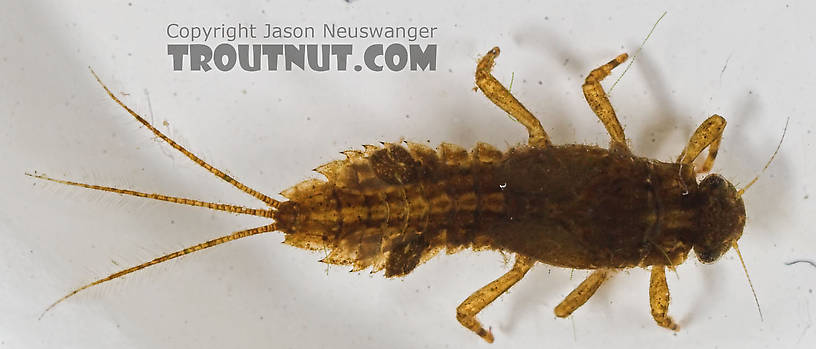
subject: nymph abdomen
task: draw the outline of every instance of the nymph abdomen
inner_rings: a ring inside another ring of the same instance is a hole
[[[444,248],[450,253],[469,247],[480,248],[490,247],[489,231],[483,229],[487,226],[492,226],[506,218],[503,190],[494,176],[496,166],[503,158],[502,153],[491,146],[481,143],[469,153],[463,148],[447,143],[440,145],[437,151],[419,144],[408,143],[406,147],[394,144],[385,144],[382,148],[367,146],[365,152],[348,151],[343,153],[348,157],[319,167],[315,170],[327,177],[327,181],[307,180],[283,192],[290,201],[284,202],[276,216],[278,228],[286,234],[285,243],[301,248],[332,251],[321,261],[332,264],[352,265],[354,271],[372,267],[372,273],[384,269],[386,276],[403,276]]]

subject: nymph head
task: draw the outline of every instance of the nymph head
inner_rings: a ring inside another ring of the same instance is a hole
[[[699,185],[699,191],[701,207],[698,218],[698,222],[700,230],[694,241],[693,249],[699,260],[705,263],[712,263],[721,257],[742,235],[746,216],[743,202],[737,189],[723,177],[716,174],[712,174],[706,177]]]

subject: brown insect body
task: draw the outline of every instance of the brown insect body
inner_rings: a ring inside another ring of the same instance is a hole
[[[636,157],[628,153],[581,145],[566,145],[542,149],[525,146],[516,147],[503,154],[491,146],[481,143],[469,153],[455,145],[443,144],[437,152],[421,144],[409,143],[407,148],[389,143],[383,148],[369,147],[365,153],[347,152],[348,158],[317,168],[329,181],[307,180],[281,193],[291,201],[283,202],[275,218],[289,245],[315,250],[332,250],[322,262],[352,266],[355,271],[372,266],[374,272],[385,269],[386,276],[403,276],[444,248],[450,253],[466,248],[499,250],[523,254],[543,263],[576,269],[621,268],[655,265],[677,265],[685,260],[703,226],[701,217],[712,212],[702,203],[709,196],[699,190],[692,167]]]
[[[501,176],[507,180],[506,195],[508,223],[495,225],[496,245],[531,257],[543,263],[577,269],[622,268],[660,264],[679,264],[685,259],[696,233],[694,222],[696,194],[696,182],[689,166],[682,172],[679,165],[637,157],[627,152],[613,151],[585,145],[551,146],[545,149],[525,148],[510,151],[506,160],[500,167]]]
[[[316,168],[327,180],[308,179],[280,193],[289,201],[279,201],[256,191],[209,164],[162,133],[126,105],[102,83],[109,96],[158,137],[214,175],[266,204],[268,208],[256,209],[55,179],[39,174],[31,176],[64,184],[272,219],[269,224],[219,237],[117,272],[73,290],[47,308],[46,312],[62,301],[87,288],[175,258],[241,238],[273,231],[284,232],[286,244],[301,248],[329,252],[322,262],[350,266],[355,271],[371,268],[372,272],[384,270],[386,277],[403,276],[444,249],[451,254],[463,249],[507,251],[517,255],[511,270],[466,298],[457,309],[457,321],[490,343],[494,337],[474,316],[523,277],[536,262],[570,268],[595,270],[554,309],[558,317],[567,316],[584,304],[615,270],[632,267],[651,267],[650,304],[653,318],[659,325],[673,330],[678,327],[668,315],[669,294],[664,270],[684,262],[692,248],[702,262],[713,262],[732,247],[741,236],[746,217],[740,191],[715,173],[698,183],[694,160],[708,147],[708,155],[699,172],[709,172],[717,153],[725,124],[724,118],[714,114],[700,125],[674,164],[635,156],[630,151],[621,126],[600,82],[613,68],[628,59],[625,53],[589,73],[582,88],[589,106],[605,126],[611,138],[609,149],[585,145],[552,145],[540,122],[489,73],[500,50],[494,47],[480,60],[475,74],[477,87],[494,103],[527,128],[529,142],[502,152],[482,142],[470,151],[445,142],[435,150],[417,143],[384,143],[382,147],[366,146],[364,151],[346,150],[344,158]]]
[[[664,162],[635,156],[630,153],[583,145],[563,145],[542,149],[526,147],[512,149],[499,168],[501,178],[506,179],[505,197],[507,208],[507,223],[498,222],[490,228],[496,247],[522,253],[546,264],[578,269],[646,267],[653,265],[677,265],[684,262],[691,248],[706,253],[708,263],[726,251],[717,249],[738,239],[742,232],[745,214],[743,203],[732,185],[717,175],[711,175],[703,181],[706,185],[698,185],[693,166]],[[716,192],[709,183],[716,183]]]

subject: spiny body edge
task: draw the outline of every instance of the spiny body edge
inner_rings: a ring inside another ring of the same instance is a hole
[[[492,178],[491,167],[501,161],[503,153],[488,144],[480,143],[469,152],[455,144],[443,143],[435,150],[421,144],[406,142],[406,146],[385,142],[383,147],[366,146],[364,151],[345,151],[346,159],[331,162],[314,169],[326,177],[326,181],[315,179],[306,180],[282,192],[289,201],[284,201],[276,213],[277,228],[285,234],[285,243],[299,248],[330,251],[321,261],[328,264],[351,265],[354,272],[372,267],[372,273],[384,270],[386,277],[405,275],[444,249],[451,253],[467,248],[481,249],[489,247],[489,241],[479,241],[480,220],[503,216],[505,208],[501,189]]]

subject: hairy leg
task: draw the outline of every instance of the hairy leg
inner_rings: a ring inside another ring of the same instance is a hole
[[[723,132],[726,125],[726,120],[720,116],[715,114],[708,118],[699,126],[691,137],[687,145],[679,157],[677,161],[682,164],[691,164],[707,146],[709,149],[708,155],[702,167],[698,172],[708,172],[712,167],[715,159],[717,155]]]
[[[670,302],[670,294],[666,280],[665,273],[665,266],[652,266],[649,292],[650,300],[651,313],[655,321],[661,326],[673,330],[677,330],[677,326],[668,314],[668,309]]]
[[[593,272],[560,303],[554,310],[557,317],[564,317],[568,316],[581,306],[586,303],[597,290],[612,274],[611,270],[601,269]]]
[[[585,97],[590,107],[604,125],[611,137],[611,141],[610,145],[611,149],[623,150],[628,151],[623,129],[609,100],[600,82],[602,80],[610,74],[611,70],[626,60],[629,56],[625,53],[595,69],[586,77],[585,82],[582,87]]]
[[[512,269],[497,279],[485,286],[475,292],[464,301],[457,308],[457,319],[462,325],[471,330],[488,342],[492,343],[494,339],[492,333],[484,329],[482,325],[475,317],[478,313],[516,283],[521,280],[533,265],[536,262],[531,258],[517,254],[515,263]]]
[[[492,76],[491,72],[495,58],[499,55],[500,51],[498,47],[495,47],[487,52],[478,64],[475,76],[477,86],[491,101],[510,115],[521,124],[525,126],[529,134],[529,144],[538,147],[545,147],[550,145],[549,137],[541,125],[540,121],[534,116],[497,80]]]

